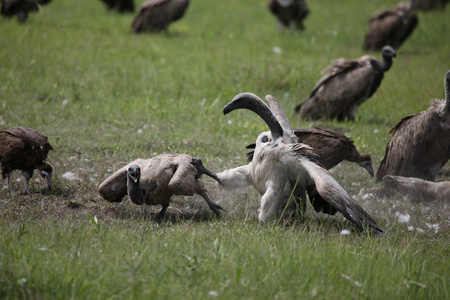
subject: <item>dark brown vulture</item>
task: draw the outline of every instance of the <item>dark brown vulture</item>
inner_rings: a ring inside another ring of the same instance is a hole
[[[10,189],[10,176],[13,170],[21,170],[25,180],[25,184],[24,193],[30,194],[28,183],[33,174],[35,168],[40,173],[51,190],[52,167],[48,164],[45,161],[50,150],[54,150],[48,141],[47,137],[32,129],[20,127],[15,127],[0,131],[0,160],[2,167],[2,178],[7,179],[8,189]]]
[[[195,158],[185,154],[162,154],[149,159],[138,159],[128,164],[117,171],[104,181],[99,187],[99,192],[106,201],[113,202],[121,202],[123,197],[128,194],[132,202],[139,205],[145,204],[150,205],[161,205],[162,209],[156,216],[158,220],[162,219],[173,195],[183,195],[190,196],[197,194],[203,197],[212,211],[219,216],[222,207],[211,201],[203,184],[199,179],[204,173],[220,183],[217,175],[205,168],[199,158]]]
[[[421,10],[425,11],[432,10],[441,9],[445,9],[445,6],[448,4],[449,0],[410,0],[411,4],[411,8],[415,10]]]
[[[130,12],[134,12],[135,7],[134,6],[134,1],[132,0],[100,0],[106,5],[109,10],[116,10],[116,11],[121,13]]]
[[[272,96],[266,96],[267,104],[254,94],[248,93],[241,93],[234,97],[232,101],[224,107],[223,113],[227,114],[237,109],[248,109],[259,115],[271,130],[260,134],[256,140],[256,145],[252,161],[247,165],[224,171],[218,174],[221,186],[225,189],[242,189],[252,185],[258,191],[261,197],[261,204],[259,210],[259,220],[263,222],[276,221],[294,214],[296,206],[300,208],[302,216],[306,207],[306,193],[308,193],[311,203],[316,211],[332,215],[340,212],[349,220],[361,228],[369,229],[374,233],[380,233],[384,232],[371,217],[336,181],[327,170],[322,167],[311,147],[302,143],[298,143],[297,138],[279,102]]]
[[[132,32],[138,33],[146,31],[155,32],[166,30],[171,22],[178,20],[182,18],[189,4],[189,0],[151,0],[146,2],[140,7],[139,12],[132,25]]]
[[[382,49],[382,46],[389,45],[396,49],[398,49],[403,42],[407,39],[416,27],[418,23],[418,19],[417,14],[411,11],[410,4],[401,1],[395,9],[387,9],[376,12],[369,21],[368,30],[365,37],[363,48],[368,51],[376,51]]]
[[[450,158],[450,71],[448,71],[445,78],[445,100],[432,100],[430,108],[426,111],[405,117],[388,133],[392,136],[386,147],[385,154],[376,175],[377,181],[381,181],[385,175],[394,175],[408,177],[414,177],[426,180],[433,181],[440,170]]]
[[[355,115],[359,106],[373,95],[380,85],[385,72],[389,70],[393,62],[392,58],[396,56],[395,50],[389,46],[385,46],[381,51],[383,61],[381,62],[370,56],[366,55],[358,59],[351,60],[339,59],[332,62],[335,64],[328,67],[322,71],[323,77],[316,84],[309,98],[302,103],[295,107],[295,112],[305,119],[313,120],[326,118],[331,119],[337,118],[340,122],[346,119],[355,120]]]
[[[52,0],[1,0],[2,6],[0,14],[6,17],[12,17],[17,15],[20,22],[26,21],[29,12],[39,10],[39,7],[50,2]]]
[[[308,145],[312,148],[314,153],[318,156],[317,159],[321,164],[324,167],[328,170],[337,165],[344,160],[356,163],[368,171],[371,176],[374,176],[371,157],[367,154],[361,154],[356,148],[353,141],[350,138],[343,134],[335,131],[321,128],[308,128],[304,129],[294,129],[294,133],[297,137],[297,142]],[[249,161],[252,161],[254,152],[253,150],[247,154]],[[249,149],[255,148],[255,143],[246,147]]]
[[[278,19],[278,28],[281,32],[286,26],[292,30],[300,29],[304,29],[303,21],[309,13],[309,11],[305,0],[271,0],[268,5],[270,10]]]

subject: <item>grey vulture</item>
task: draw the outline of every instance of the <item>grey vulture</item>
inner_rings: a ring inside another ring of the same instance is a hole
[[[222,207],[211,201],[203,184],[199,179],[204,174],[209,176],[215,180],[220,181],[216,174],[204,167],[200,159],[184,154],[162,154],[149,159],[138,159],[126,165],[107,178],[99,187],[99,192],[104,199],[110,202],[121,202],[123,197],[128,194],[132,202],[138,205],[146,204],[149,205],[160,205],[163,207],[157,215],[157,219],[162,219],[173,195],[183,195],[190,196],[197,194],[203,197],[212,211],[219,216]]]
[[[381,181],[385,175],[394,175],[420,178],[425,180],[434,181],[436,176],[440,170],[450,158],[450,71],[448,71],[445,77],[444,83],[445,89],[445,100],[432,100],[430,108],[426,111],[404,117],[389,133],[392,136],[386,147],[385,154],[381,162],[378,170],[376,176],[377,181]]]
[[[369,21],[368,28],[363,44],[363,48],[368,51],[374,51],[382,49],[382,46],[389,45],[396,49],[398,49],[411,34],[418,24],[418,19],[417,14],[410,9],[410,4],[401,1],[394,9],[386,9],[376,12]]]
[[[303,21],[309,13],[309,11],[305,0],[271,0],[268,4],[270,11],[277,17],[278,21],[278,30],[281,31],[286,27],[290,28],[292,30],[300,29],[304,29]]]
[[[22,22],[26,21],[29,12],[35,11],[39,10],[40,6],[48,3],[52,0],[1,0],[2,7],[0,13],[2,15],[5,17],[12,17],[17,15],[19,21]]]
[[[134,20],[132,26],[132,32],[139,33],[147,31],[152,32],[159,32],[167,29],[170,23],[171,23],[182,18],[189,4],[189,0],[151,0],[144,3],[140,8],[138,14]]]
[[[332,130],[321,128],[306,128],[304,129],[295,129],[293,131],[297,138],[297,142],[305,144],[312,148],[322,166],[328,170],[337,165],[344,160],[356,163],[365,169],[373,178],[374,174],[371,157],[369,154],[360,153],[356,148],[352,139],[341,133]],[[249,161],[252,161],[253,157],[254,151],[247,153]],[[248,149],[254,149],[256,144],[252,144],[246,147]]]
[[[313,120],[318,119],[332,119],[337,118],[340,122],[346,119],[355,120],[355,115],[360,105],[374,94],[380,85],[386,71],[388,71],[392,65],[392,58],[396,56],[395,50],[389,46],[384,46],[381,52],[383,61],[378,61],[373,56],[366,55],[354,60],[339,59],[332,62],[335,63],[322,71],[323,77],[317,82],[312,91],[309,98],[302,103],[295,107],[295,112],[305,119]]]
[[[49,189],[51,189],[52,167],[45,161],[50,150],[54,150],[50,144],[47,137],[30,128],[17,127],[0,131],[0,160],[2,167],[2,178],[7,180],[8,189],[10,189],[10,176],[13,170],[21,170],[25,180],[25,187],[23,192],[29,194],[29,181],[32,176],[35,169],[39,170],[39,173],[44,179]]]
[[[435,201],[450,202],[450,181],[433,182],[417,178],[389,175],[383,177],[383,187],[381,188],[372,189],[370,192],[382,197],[389,196],[389,197],[396,196],[400,196],[409,200],[414,203],[423,202],[430,202]]]
[[[134,12],[135,8],[134,4],[134,0],[101,0],[106,6],[109,10],[115,10],[120,13],[130,12]]]
[[[258,136],[252,161],[247,165],[224,171],[217,174],[224,189],[239,189],[254,186],[261,196],[261,204],[259,210],[259,220],[263,222],[274,221],[287,217],[294,212],[296,206],[300,207],[300,212],[302,216],[306,207],[306,192],[315,211],[333,215],[340,212],[349,220],[361,228],[368,229],[375,234],[384,232],[373,219],[336,181],[325,168],[321,167],[311,147],[298,142],[289,121],[278,101],[270,95],[266,96],[268,105],[255,95],[250,93],[241,93],[234,97],[232,101],[224,107],[223,113],[227,114],[236,109],[248,109],[259,115],[269,127],[270,131],[264,132]]]

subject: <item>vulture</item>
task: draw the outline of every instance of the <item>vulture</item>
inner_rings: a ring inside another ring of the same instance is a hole
[[[386,147],[385,154],[381,162],[376,175],[376,180],[381,181],[385,175],[394,175],[408,177],[414,177],[426,180],[433,181],[440,170],[450,158],[450,71],[448,71],[445,77],[444,83],[445,89],[445,100],[432,100],[430,108],[426,111],[404,117],[389,133],[392,136]]]
[[[425,11],[439,9],[445,9],[445,7],[449,1],[450,0],[410,0],[411,4],[411,8],[415,10],[421,10]]]
[[[376,12],[369,21],[368,30],[365,36],[363,48],[368,51],[376,51],[381,49],[385,45],[389,45],[396,49],[398,49],[402,44],[411,34],[418,24],[418,15],[411,10],[411,5],[405,2],[400,2],[395,9],[387,9]]]
[[[10,176],[13,170],[21,170],[25,180],[25,184],[24,193],[30,194],[29,185],[29,181],[33,175],[34,169],[37,169],[47,184],[49,189],[51,189],[52,167],[45,161],[50,150],[54,150],[50,144],[47,137],[32,129],[18,126],[0,131],[0,160],[2,167],[2,178],[7,180],[8,189],[10,189]]]
[[[375,92],[381,83],[385,72],[389,70],[393,62],[392,58],[396,56],[395,50],[390,46],[384,46],[381,53],[383,59],[382,63],[373,57],[366,55],[358,59],[349,60],[343,59],[339,59],[332,62],[335,63],[322,71],[323,76],[315,85],[309,98],[302,103],[295,107],[295,112],[305,119],[313,120],[326,118],[331,119],[337,118],[340,121],[347,120],[355,120],[355,115],[359,105],[371,97]]]
[[[367,228],[376,234],[384,232],[373,219],[336,181],[325,168],[321,167],[316,155],[310,146],[299,143],[281,106],[275,98],[269,95],[266,98],[268,105],[255,95],[250,93],[241,93],[234,97],[232,101],[224,107],[223,111],[225,115],[237,109],[248,109],[259,115],[269,127],[270,131],[261,133],[256,140],[256,144],[252,161],[247,165],[224,171],[218,174],[222,189],[241,189],[253,185],[261,196],[261,204],[259,210],[259,220],[263,222],[273,221],[288,216],[298,204],[303,215],[306,204],[306,193],[308,193],[311,203],[316,211],[332,215],[339,211],[349,220],[361,228]],[[294,196],[292,202],[290,196]]]
[[[2,4],[2,8],[1,9],[0,14],[6,17],[12,17],[17,15],[20,22],[26,21],[29,12],[39,10],[40,6],[48,3],[52,0],[0,0]]]
[[[423,180],[418,178],[389,175],[386,175],[383,179],[383,188],[370,191],[379,196],[392,196],[399,195],[408,199],[412,202],[420,202],[443,201],[450,202],[450,181],[434,182]]]
[[[343,134],[335,131],[321,128],[307,128],[305,129],[296,129],[293,131],[297,138],[297,142],[305,144],[312,148],[322,166],[328,170],[339,164],[341,161],[345,160],[356,163],[365,169],[373,178],[374,174],[372,164],[371,155],[360,153],[356,148],[353,141],[350,138]],[[249,161],[253,160],[254,151],[247,153]],[[252,144],[246,147],[248,149],[254,149],[257,144]]]
[[[146,204],[149,205],[160,205],[163,207],[156,216],[158,220],[162,219],[173,195],[183,195],[190,196],[197,194],[203,197],[212,211],[220,217],[220,210],[224,209],[217,204],[211,201],[203,184],[199,179],[204,174],[209,176],[220,183],[220,181],[216,174],[204,167],[200,159],[184,154],[162,154],[149,159],[138,159],[128,164],[117,171],[99,185],[99,192],[104,199],[110,202],[121,202],[123,197],[128,194],[132,202],[138,205]]]
[[[182,18],[189,4],[189,0],[151,0],[146,2],[140,7],[139,12],[132,25],[132,32],[139,33],[146,31],[155,32],[159,32],[167,29],[170,23],[179,19]]]
[[[272,0],[267,4],[270,10],[278,19],[278,30],[281,31],[286,27],[288,27],[292,30],[300,29],[304,29],[303,21],[309,13],[309,11],[305,0]]]
[[[134,1],[132,0],[100,0],[106,5],[109,10],[115,10],[121,13],[130,12],[134,12],[135,7],[134,5]]]

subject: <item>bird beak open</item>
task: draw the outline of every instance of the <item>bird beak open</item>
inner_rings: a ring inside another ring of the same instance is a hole
[[[137,176],[138,175],[132,175],[132,178],[135,183],[137,183],[139,179]]]

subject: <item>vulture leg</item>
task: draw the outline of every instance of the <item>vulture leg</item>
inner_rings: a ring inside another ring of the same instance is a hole
[[[20,11],[18,14],[18,19],[20,22],[24,22],[26,21],[28,16],[28,12],[26,11]]]
[[[169,206],[169,201],[165,202],[167,203],[162,204],[162,208],[159,213],[155,216],[155,220],[158,222],[162,221],[164,219],[165,215],[165,213],[167,209]]]
[[[283,24],[279,19],[277,23],[277,28],[279,32],[282,32],[284,28],[284,25]]]
[[[25,194],[30,194],[29,185],[29,180],[31,179],[32,175],[33,172],[27,171],[22,171],[23,177],[24,175],[25,182],[25,186],[23,192]]]
[[[226,211],[221,206],[217,204],[212,201],[211,201],[206,192],[202,192],[204,193],[198,194],[203,197],[207,203],[210,209],[218,216],[222,215],[221,214],[220,210],[222,210]]]

